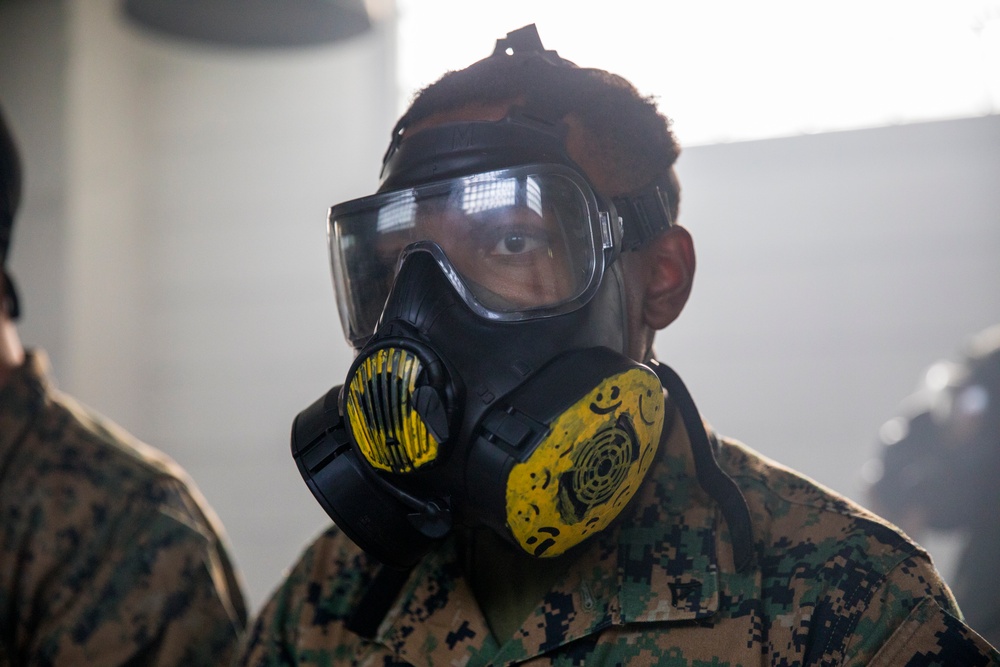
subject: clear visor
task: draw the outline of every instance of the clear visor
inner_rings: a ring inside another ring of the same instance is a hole
[[[604,243],[596,198],[586,181],[573,170],[559,166],[532,166],[482,173],[366,197],[333,207],[329,216],[329,239],[335,285],[345,333],[353,343],[373,334],[404,252],[430,251],[456,290],[473,310],[488,319],[513,321],[568,312],[586,301],[595,290],[603,264]]]

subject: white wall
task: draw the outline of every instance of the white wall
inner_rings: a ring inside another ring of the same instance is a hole
[[[20,138],[27,166],[27,198],[16,231],[12,265],[21,284],[26,315],[20,330],[26,343],[49,348],[60,385],[177,459],[191,474],[225,523],[255,609],[326,518],[301,482],[288,452],[288,429],[295,414],[344,376],[350,359],[336,315],[325,249],[324,216],[330,204],[371,191],[396,107],[392,26],[341,45],[287,52],[241,52],[196,48],[139,34],[117,21],[112,0],[65,3],[54,0],[8,0],[0,5],[0,100]],[[721,430],[853,497],[861,494],[856,471],[873,451],[875,432],[933,359],[951,354],[966,334],[1000,320],[1000,188],[1000,116],[909,126],[690,148],[681,156],[682,220],[693,232],[700,260],[692,301],[678,322],[656,339],[659,356],[683,374],[705,415]]]

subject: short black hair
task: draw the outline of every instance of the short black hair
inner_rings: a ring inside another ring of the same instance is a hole
[[[470,105],[513,103],[520,101],[558,111],[561,117],[573,115],[586,131],[591,142],[615,170],[626,175],[640,187],[653,183],[661,186],[669,198],[672,219],[677,220],[681,190],[672,169],[681,150],[671,128],[671,121],[660,112],[653,97],[642,95],[626,78],[600,69],[579,67],[558,57],[553,51],[507,55],[499,52],[464,69],[448,72],[435,82],[416,93],[410,106],[397,125],[397,129],[406,127],[439,113],[453,111]]]

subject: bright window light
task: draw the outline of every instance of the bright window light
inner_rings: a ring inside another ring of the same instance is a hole
[[[603,0],[506,0],[494,4],[459,0],[398,0],[400,99],[404,108],[415,91],[450,69],[459,69],[491,53],[495,39],[528,23],[536,23],[544,45],[577,64],[607,69],[629,78],[642,93],[655,96],[662,111],[674,120],[674,128],[683,145],[692,145],[1000,113],[1000,0],[843,0],[819,2],[796,0]]]

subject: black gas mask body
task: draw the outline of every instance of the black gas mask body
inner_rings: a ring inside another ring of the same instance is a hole
[[[732,481],[719,470],[696,409],[675,373],[654,361],[642,365],[627,357],[628,323],[620,254],[641,246],[671,226],[669,202],[656,184],[611,201],[600,195],[567,153],[565,111],[552,109],[548,99],[526,100],[511,107],[502,120],[444,123],[409,134],[398,125],[383,164],[379,193],[332,207],[328,227],[334,281],[345,336],[358,352],[345,380],[297,416],[292,430],[292,451],[300,471],[315,497],[344,533],[370,555],[391,567],[408,568],[454,527],[487,527],[532,556],[556,557],[607,527],[631,501],[656,454],[665,418],[664,388],[688,399],[678,405],[693,443],[700,481],[730,490],[722,510],[740,519],[741,545],[748,545],[749,517]],[[543,48],[532,26],[498,41],[495,58],[513,50],[526,67],[574,67]],[[750,549],[739,546],[742,563]]]
[[[301,471],[318,500],[347,535],[373,556],[390,565],[407,566],[455,525],[490,527],[532,556],[557,556],[607,526],[634,495],[656,452],[664,419],[663,391],[655,372],[625,357],[627,326],[625,295],[618,257],[622,248],[622,222],[613,203],[600,198],[564,150],[565,125],[525,118],[516,111],[501,121],[452,123],[424,130],[391,151],[381,194],[333,207],[328,221],[332,261],[345,334],[359,352],[343,387],[336,387],[296,418],[292,446]],[[633,205],[652,207],[665,225],[670,223],[659,191],[654,187]]]

